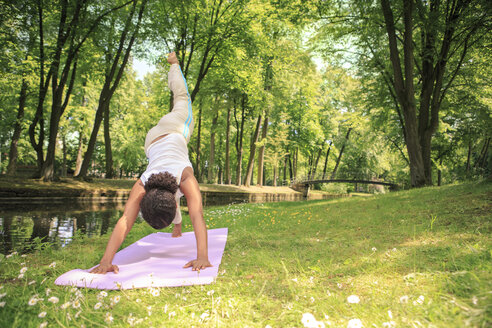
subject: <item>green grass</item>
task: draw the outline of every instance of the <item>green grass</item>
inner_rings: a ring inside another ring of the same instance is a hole
[[[304,313],[311,313],[326,326],[346,327],[350,319],[360,319],[364,327],[469,327],[489,327],[492,323],[492,247],[491,239],[492,185],[488,182],[419,189],[369,197],[356,197],[323,201],[237,205],[205,209],[205,215],[209,228],[229,227],[229,236],[217,281],[212,285],[159,289],[160,296],[152,296],[149,290],[110,291],[99,309],[94,309],[100,291],[83,289],[78,292],[67,287],[54,286],[53,282],[58,275],[77,267],[89,267],[98,262],[104,251],[107,236],[89,239],[81,236],[70,246],[59,250],[45,248],[24,258],[17,255],[0,261],[0,294],[7,294],[0,299],[5,303],[0,309],[0,327],[37,327],[43,322],[48,322],[49,326],[86,327],[108,326],[125,327],[132,321],[142,327],[289,327],[303,327],[302,318]],[[136,225],[123,245],[127,245],[154,231],[143,222]],[[27,302],[35,295],[44,300],[30,307]],[[360,299],[359,304],[349,303],[347,297],[356,294]],[[23,279],[16,278],[24,265],[28,268]],[[53,304],[47,301],[52,296],[59,297],[59,303]],[[111,325],[105,322],[107,313],[115,319]],[[65,310],[60,305],[77,300],[75,309],[72,302]],[[120,302],[111,304],[111,297],[121,296]],[[190,230],[189,218],[184,218],[186,230]],[[41,311],[47,312],[46,318],[37,318]],[[55,260],[56,268],[48,267]],[[52,291],[46,296],[48,287]]]

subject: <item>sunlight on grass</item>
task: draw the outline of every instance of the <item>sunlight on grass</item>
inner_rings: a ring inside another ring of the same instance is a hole
[[[106,244],[107,236],[91,238],[80,236],[68,247],[56,250],[46,246],[33,254],[11,254],[0,258],[0,327],[40,327],[44,326],[87,327],[126,326],[155,327],[380,327],[485,327],[492,323],[492,286],[490,201],[491,185],[482,183],[406,191],[366,198],[355,197],[324,201],[253,204],[239,204],[206,209],[204,214],[209,228],[229,227],[229,236],[217,281],[213,285],[173,288],[103,291],[54,286],[56,276],[76,267],[88,268],[98,262]],[[122,246],[126,246],[154,231],[145,223],[137,223]],[[184,217],[184,230],[191,231],[190,218]]]

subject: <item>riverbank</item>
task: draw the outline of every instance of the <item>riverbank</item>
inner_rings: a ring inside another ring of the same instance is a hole
[[[41,180],[5,177],[3,175],[0,179],[0,204],[7,204],[14,205],[28,201],[32,203],[42,203],[47,201],[54,202],[65,202],[69,199],[73,199],[79,202],[124,202],[128,197],[131,189],[136,180],[124,179],[94,179],[90,182],[67,178],[52,182],[45,182]],[[294,201],[303,199],[303,194],[288,187],[254,186],[249,187],[232,185],[200,184],[204,205],[221,205],[233,203],[248,203],[278,201]],[[336,194],[317,191],[311,191],[308,199],[327,199],[344,196],[342,194]]]
[[[125,327],[138,321],[138,326],[262,327],[303,327],[303,314],[310,313],[326,327],[347,327],[350,320],[359,320],[364,327],[485,327],[491,325],[492,283],[491,237],[492,183],[469,183],[458,185],[416,189],[363,198],[359,197],[309,202],[289,202],[262,204],[242,204],[204,209],[204,216],[209,229],[227,227],[229,234],[218,280],[212,285],[169,288],[160,288],[152,293],[147,289],[109,291],[106,298],[97,290],[67,288],[54,285],[55,278],[70,269],[91,267],[100,260],[107,242],[107,235],[94,237],[78,236],[71,245],[61,248],[41,244],[33,254],[18,254],[0,259],[0,326],[37,327],[43,322],[59,326],[106,326],[110,316],[114,327]],[[155,231],[145,223],[137,222],[124,243],[124,247]],[[183,218],[185,232],[193,229],[186,214]]]

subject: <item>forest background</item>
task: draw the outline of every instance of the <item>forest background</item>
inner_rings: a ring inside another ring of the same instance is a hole
[[[404,0],[400,1],[202,0],[179,1],[137,0],[94,1],[90,0],[0,1],[0,173],[13,176],[32,176],[49,181],[65,176],[119,178],[136,177],[145,170],[147,162],[143,149],[146,132],[172,107],[172,97],[167,86],[167,52],[176,51],[189,88],[195,120],[195,130],[189,144],[190,158],[199,182],[245,185],[287,185],[294,180],[337,177],[392,181],[408,187],[419,187],[491,176],[492,156],[489,151],[492,132],[491,5],[487,0]],[[151,63],[156,69],[140,78],[135,70],[136,60]]]

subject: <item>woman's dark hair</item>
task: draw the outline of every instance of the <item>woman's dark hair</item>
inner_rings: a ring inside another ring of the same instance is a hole
[[[152,174],[147,181],[144,187],[146,192],[140,204],[142,216],[154,229],[163,229],[172,223],[176,213],[176,203],[175,194],[179,186],[178,185],[175,177],[168,172],[163,172],[165,173]]]

